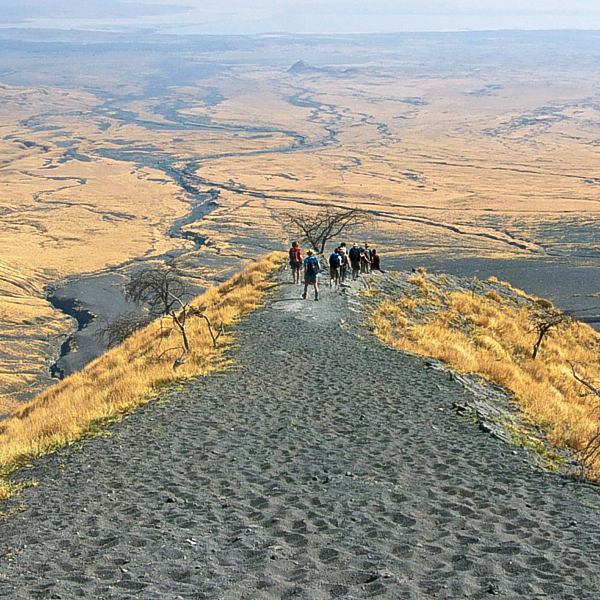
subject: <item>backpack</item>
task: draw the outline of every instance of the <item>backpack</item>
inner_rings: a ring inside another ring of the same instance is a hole
[[[349,253],[349,257],[352,262],[359,262],[360,258],[360,252],[358,248],[354,246],[350,249]]]
[[[305,264],[306,274],[309,275],[317,275],[319,271],[318,260],[313,256],[306,258]]]
[[[289,252],[290,260],[292,262],[296,263],[300,263],[301,261],[300,256],[301,250],[298,246],[297,248],[291,248]]]
[[[338,268],[341,264],[341,258],[339,254],[335,252],[330,255],[329,259],[329,263],[330,267],[334,268]]]

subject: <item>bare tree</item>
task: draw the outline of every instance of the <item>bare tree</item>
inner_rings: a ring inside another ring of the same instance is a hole
[[[147,313],[140,313],[136,311],[130,311],[109,319],[105,319],[99,325],[93,336],[100,340],[104,340],[109,348],[115,347],[123,342],[136,331],[148,325],[154,319]]]
[[[288,229],[292,235],[309,244],[317,253],[322,254],[328,241],[338,238],[343,233],[348,233],[357,227],[366,225],[372,221],[372,215],[365,211],[357,208],[345,208],[345,209],[326,207],[315,213],[306,213],[287,211],[279,213],[279,218]]]
[[[533,331],[538,332],[538,338],[534,345],[533,350],[532,358],[536,359],[539,349],[543,339],[550,329],[565,326],[572,324],[574,320],[572,314],[553,308],[539,311],[532,314],[531,318],[533,322]]]
[[[175,330],[180,334],[181,345],[169,348],[163,351],[160,356],[174,350],[182,350],[180,354],[173,364],[174,369],[186,362],[186,357],[191,349],[190,340],[187,327],[189,318],[195,316],[201,317],[206,321],[213,345],[216,349],[220,335],[224,332],[222,323],[216,334],[209,317],[205,313],[203,308],[193,307],[184,299],[193,295],[183,279],[171,268],[159,266],[141,269],[132,275],[125,288],[125,292],[128,299],[147,309],[145,323],[142,315],[138,321],[140,328],[154,318],[160,317],[162,327],[162,319],[169,318],[173,326],[165,331]],[[115,330],[114,336],[116,340],[136,324],[135,318],[126,314],[116,320],[114,326],[107,331],[107,335]]]
[[[174,350],[181,350],[181,354],[175,361],[173,367],[176,368],[186,361],[186,357],[191,348],[187,328],[187,320],[191,313],[191,306],[185,301],[185,297],[192,295],[187,285],[173,269],[163,266],[156,266],[141,269],[134,273],[125,287],[126,297],[131,301],[146,308],[152,317],[160,317],[162,327],[162,319],[166,317],[170,319],[175,329],[179,332],[182,345],[169,348],[161,353],[161,357],[168,352]]]
[[[146,267],[133,274],[125,287],[125,294],[127,299],[139,305],[146,306],[151,314],[155,316],[171,314],[174,308],[178,307],[181,301],[187,296],[192,296],[189,288],[179,275],[171,268],[160,266]]]
[[[174,361],[173,368],[176,368],[186,362],[187,353],[191,350],[187,328],[187,323],[189,317],[198,316],[205,320],[207,324],[208,330],[215,348],[217,347],[219,338],[224,332],[224,328],[222,322],[216,335],[211,322],[211,321],[202,308],[192,307],[189,303],[185,303],[179,298],[174,298],[179,306],[178,310],[173,308],[168,316],[171,318],[181,336],[183,347],[179,347],[182,351],[181,355]]]

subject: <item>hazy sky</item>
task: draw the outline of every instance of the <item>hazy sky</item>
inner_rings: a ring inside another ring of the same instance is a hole
[[[431,31],[497,29],[600,29],[600,0],[225,0],[82,0],[0,0],[0,27],[14,27],[104,29],[155,29],[175,33],[215,33],[252,34],[276,32],[303,33],[359,33],[409,31]]]

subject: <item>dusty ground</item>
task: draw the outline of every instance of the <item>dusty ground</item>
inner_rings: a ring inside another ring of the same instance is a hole
[[[562,306],[586,309],[590,320],[599,319],[597,278],[599,197],[598,142],[600,138],[597,51],[593,34],[472,34],[376,37],[205,39],[148,36],[143,40],[97,34],[49,34],[48,42],[33,42],[27,33],[5,32],[0,51],[12,68],[0,71],[0,214],[1,280],[0,285],[0,354],[5,360],[0,375],[0,413],[49,384],[49,368],[76,325],[44,302],[44,287],[73,275],[122,276],[140,260],[166,261],[187,274],[198,288],[226,277],[249,258],[289,243],[276,217],[279,210],[310,210],[323,205],[364,207],[377,218],[372,229],[355,234],[376,244],[388,267],[424,264],[452,272],[485,263],[492,273],[534,293],[557,296]],[[96,305],[99,317],[112,313],[121,301]]]
[[[300,288],[287,282],[290,273],[284,273],[279,292],[239,326],[239,345],[233,353],[235,369],[184,385],[111,429],[111,436],[94,439],[80,448],[43,459],[19,475],[39,482],[3,508],[23,511],[3,521],[0,545],[0,597],[9,598],[261,598],[386,598],[423,600],[433,598],[552,598],[558,600],[595,600],[600,582],[598,488],[538,470],[524,449],[508,446],[451,412],[451,405],[466,395],[462,386],[442,373],[426,369],[423,361],[384,347],[365,333],[356,336],[355,315],[346,295],[323,287],[321,302],[300,299]]]

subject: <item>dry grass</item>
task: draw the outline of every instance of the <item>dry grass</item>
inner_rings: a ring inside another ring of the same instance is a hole
[[[527,294],[522,290],[513,286],[512,284],[506,281],[500,280],[496,276],[491,276],[486,280],[491,283],[496,283],[505,287],[513,292],[518,295],[529,298],[533,298]]]
[[[494,290],[490,290],[490,291],[486,293],[486,297],[497,302],[502,302],[502,296],[495,291]]]
[[[423,288],[427,287],[427,284],[425,280],[422,276],[415,276],[408,279],[409,283],[411,283],[421,288]]]
[[[177,334],[166,337],[158,321],[133,335],[122,344],[91,363],[82,371],[73,375],[36,397],[33,401],[17,410],[12,416],[0,425],[0,475],[5,476],[39,456],[49,453],[67,445],[78,438],[95,433],[103,423],[112,421],[142,405],[154,396],[159,388],[171,382],[209,373],[224,365],[223,347],[230,338],[230,333],[222,337],[218,348],[213,347],[204,319],[196,318],[189,321],[188,329],[192,347],[187,362],[176,370],[172,367],[174,360],[180,353],[179,349],[167,350],[180,344]],[[192,305],[202,308],[213,324],[228,326],[258,306],[261,297],[269,284],[268,277],[281,260],[282,253],[274,253],[259,262],[252,263],[229,281],[196,298]],[[12,484],[0,481],[0,499],[13,494],[17,488]]]
[[[371,319],[376,334],[386,343],[408,352],[438,358],[459,372],[478,374],[512,391],[516,401],[526,415],[545,428],[549,443],[581,452],[600,427],[600,400],[597,396],[586,394],[584,388],[574,379],[570,364],[574,365],[579,375],[591,382],[600,381],[600,340],[598,334],[586,324],[576,322],[558,329],[552,329],[543,340],[537,360],[531,358],[537,335],[532,329],[532,314],[540,310],[539,298],[530,304],[510,302],[491,290],[485,295],[476,295],[470,292],[446,292],[437,289],[435,302],[425,296],[418,304],[429,303],[431,318],[417,320],[410,310],[415,304],[404,299],[381,301]],[[600,459],[589,465],[591,478],[600,478]]]

